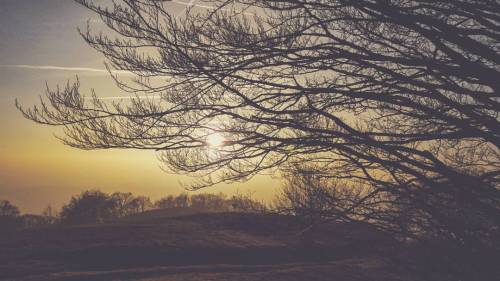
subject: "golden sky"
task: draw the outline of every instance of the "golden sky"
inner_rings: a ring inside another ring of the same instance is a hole
[[[161,170],[155,154],[149,151],[115,150],[83,151],[64,146],[54,136],[60,129],[38,125],[24,119],[14,106],[16,97],[25,107],[36,103],[39,95],[43,94],[46,82],[53,87],[75,78],[78,74],[84,93],[93,87],[100,96],[116,96],[121,94],[106,73],[98,71],[104,69],[103,57],[83,42],[76,30],[77,26],[84,27],[87,19],[93,16],[86,10],[70,0],[0,0],[0,199],[6,199],[20,207],[22,212],[38,213],[49,204],[59,207],[72,196],[83,190],[97,188],[107,192],[122,191],[148,195],[155,199],[168,194],[177,194],[184,191],[179,182],[189,183],[190,178],[166,173]],[[219,185],[202,191],[207,192],[244,193],[253,190],[255,198],[262,200],[270,199],[280,185],[279,181],[263,175],[241,184]],[[179,13],[184,9],[185,5],[172,3],[172,12]]]

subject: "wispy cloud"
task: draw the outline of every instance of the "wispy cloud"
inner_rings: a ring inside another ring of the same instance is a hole
[[[7,68],[31,69],[34,70],[53,70],[60,71],[83,72],[87,72],[103,74],[109,74],[108,70],[104,69],[95,68],[81,67],[69,67],[63,66],[41,65],[28,65],[21,64],[17,65],[0,65],[0,67]],[[132,74],[132,73],[128,71],[118,70],[111,70],[111,73],[116,74],[128,74],[128,75]]]
[[[186,8],[185,8],[176,14],[180,14],[181,13],[188,7],[194,6],[197,7],[209,9],[214,9],[214,7],[212,6],[196,4],[195,1],[197,0],[191,0],[188,2],[186,2],[174,0],[170,2],[180,4],[186,6]]]
[[[188,2],[181,1],[175,0],[170,1],[173,3],[175,3],[186,6],[185,7],[185,8],[174,14],[177,17],[187,9],[190,7],[195,7],[207,9],[212,10],[214,10],[218,8],[215,6],[205,5],[194,3],[197,1],[195,0],[191,0]],[[252,13],[244,12],[242,14],[251,16],[255,15]],[[223,8],[220,10],[228,10],[227,8]]]
[[[141,99],[159,99],[162,97],[158,95],[153,95],[149,96],[143,95],[145,96],[117,96],[101,97],[97,97],[98,100],[124,100]],[[93,97],[85,97],[85,99],[93,99]]]
[[[105,75],[110,73],[105,69],[92,68],[82,67],[66,67],[60,66],[38,65],[0,65],[0,68],[15,68],[22,69],[45,70],[67,71],[76,72],[87,72],[101,74]],[[112,96],[96,97],[100,100],[121,100],[144,99],[158,99],[162,97],[158,95],[154,95],[148,96],[145,95],[141,96],[131,95],[129,96]],[[123,74],[130,75],[133,73],[126,71],[110,71],[114,74]],[[85,97],[85,99],[92,99],[92,97]]]

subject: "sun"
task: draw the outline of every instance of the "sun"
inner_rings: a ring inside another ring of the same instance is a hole
[[[211,147],[219,147],[223,145],[225,141],[225,139],[221,134],[217,133],[213,133],[213,134],[208,135],[206,139],[206,143]]]

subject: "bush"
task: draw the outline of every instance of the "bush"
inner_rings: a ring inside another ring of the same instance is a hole
[[[116,210],[117,204],[110,196],[100,191],[95,190],[83,191],[79,196],[73,196],[68,204],[63,206],[61,213],[61,222],[68,224],[76,224],[99,223],[108,221],[116,217]]]

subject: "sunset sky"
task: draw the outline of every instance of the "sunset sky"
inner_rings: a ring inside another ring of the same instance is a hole
[[[83,151],[64,146],[53,136],[61,131],[55,128],[38,125],[24,119],[14,106],[16,97],[24,106],[34,105],[44,92],[46,81],[51,88],[79,76],[83,92],[88,92],[90,88],[94,88],[98,95],[106,97],[123,96],[104,71],[103,57],[83,42],[75,28],[83,27],[92,16],[87,10],[70,0],[0,0],[0,199],[6,199],[20,207],[22,212],[38,213],[49,204],[59,207],[72,196],[83,190],[97,188],[107,192],[128,191],[138,194],[150,195],[154,200],[167,194],[177,194],[184,191],[179,181],[189,183],[189,178],[166,173],[161,170],[155,154],[150,152],[127,150]],[[242,184],[220,185],[204,190],[204,192],[216,192],[220,191],[231,194],[237,191],[245,193],[249,190],[255,191],[255,198],[263,200],[270,198],[281,182],[268,176],[260,176]],[[186,6],[178,3],[171,3],[172,13],[181,13]]]

